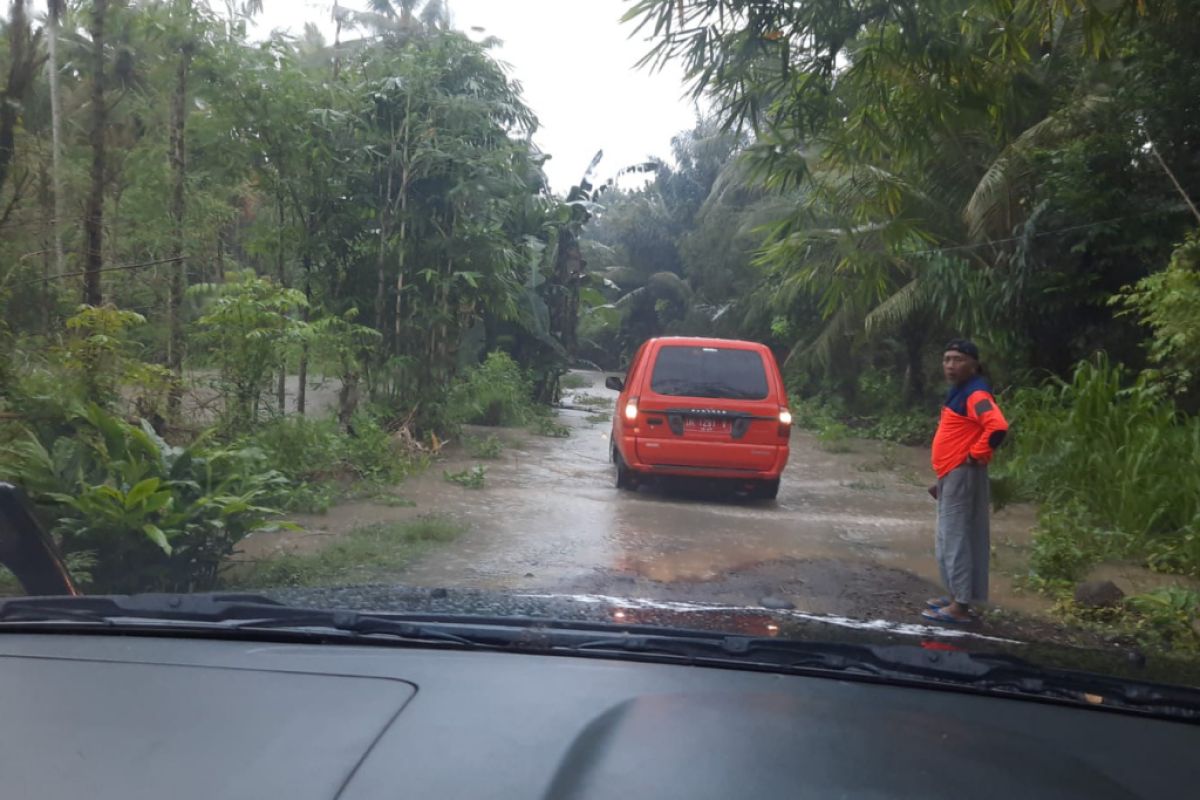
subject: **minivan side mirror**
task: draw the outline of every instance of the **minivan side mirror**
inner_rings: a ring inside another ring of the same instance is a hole
[[[605,387],[611,390],[619,392],[623,391],[624,385],[622,379],[615,376],[608,376],[605,381]]]

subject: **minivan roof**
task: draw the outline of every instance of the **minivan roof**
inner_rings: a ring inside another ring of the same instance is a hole
[[[723,347],[735,349],[742,349],[769,350],[765,344],[753,341],[710,337],[664,336],[650,339],[648,343],[654,343],[658,342],[689,346],[712,347]]]

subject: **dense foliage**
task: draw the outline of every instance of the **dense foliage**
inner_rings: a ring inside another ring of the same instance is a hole
[[[53,2],[45,18],[34,18],[27,0],[11,1],[0,46],[0,476],[32,491],[66,553],[90,553],[92,588],[125,590],[140,572],[158,575],[152,588],[210,587],[237,542],[283,507],[325,507],[337,481],[389,481],[404,476],[451,426],[471,417],[460,400],[445,405],[460,373],[499,349],[520,355],[514,407],[527,415],[535,394],[551,400],[573,350],[578,289],[576,231],[587,218],[591,186],[578,186],[568,203],[549,194],[531,137],[538,123],[489,46],[450,28],[442,2],[374,2],[371,12],[338,11],[336,41],[327,43],[312,25],[297,39],[279,33],[256,41],[246,31],[259,3],[210,4],[201,0]],[[280,419],[283,412],[305,411],[310,378],[325,373],[340,385],[335,419]]]

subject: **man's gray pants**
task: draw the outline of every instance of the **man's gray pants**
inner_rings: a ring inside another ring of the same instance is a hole
[[[990,550],[989,507],[990,502],[988,473],[986,465],[974,465],[965,463],[938,480],[938,509],[936,543],[935,551],[942,581],[953,599],[959,603],[970,604],[987,601]]]

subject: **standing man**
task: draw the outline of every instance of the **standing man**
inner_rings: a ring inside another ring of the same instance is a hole
[[[946,345],[943,357],[943,372],[950,386],[933,443],[931,461],[938,482],[929,490],[938,502],[936,542],[936,556],[942,581],[949,593],[947,597],[931,600],[921,616],[934,621],[959,624],[971,622],[970,605],[987,600],[990,552],[988,463],[1007,434],[1008,425],[981,373],[978,347],[968,340],[956,339]]]

